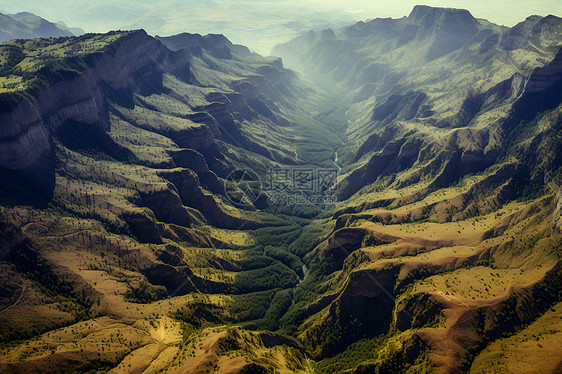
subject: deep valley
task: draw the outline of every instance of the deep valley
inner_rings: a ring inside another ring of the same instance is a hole
[[[562,18],[532,16],[511,28],[476,19],[466,10],[416,6],[408,16],[396,19],[374,19],[334,30],[311,31],[273,49],[274,57],[262,57],[220,35],[181,34],[156,38],[141,30],[6,41],[0,49],[0,372],[247,373],[556,373],[562,371]]]

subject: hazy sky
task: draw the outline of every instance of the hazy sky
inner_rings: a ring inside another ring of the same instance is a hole
[[[51,21],[64,21],[68,26],[79,27],[91,32],[104,32],[114,29],[144,28],[151,34],[168,35],[181,32],[223,33],[235,42],[247,45],[260,53],[267,54],[274,44],[285,41],[305,30],[312,28],[339,27],[356,21],[380,17],[398,18],[409,14],[414,5],[420,4],[469,9],[475,17],[487,19],[495,23],[511,26],[533,14],[562,16],[562,0],[472,0],[468,1],[456,0],[360,0],[354,1],[332,0],[289,0],[267,1],[241,0],[22,0],[0,0],[0,12],[9,13],[28,11],[35,13]]]

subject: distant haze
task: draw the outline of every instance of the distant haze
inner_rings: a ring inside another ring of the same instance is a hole
[[[376,0],[345,1],[341,0],[291,0],[269,1],[235,0],[107,0],[88,1],[82,0],[27,0],[11,1],[1,0],[0,13],[11,13],[29,11],[54,22],[63,21],[69,26],[81,27],[88,32],[104,32],[115,29],[143,28],[151,34],[168,35],[184,32],[211,33],[223,33],[234,42],[246,45],[259,53],[268,54],[274,44],[286,41],[306,30],[344,26],[355,21],[381,17],[399,18],[408,14],[415,4],[469,9],[475,17],[487,19],[495,23],[511,26],[531,15],[562,15],[562,0],[473,0],[469,1],[449,0],[416,1],[408,0],[386,1]]]

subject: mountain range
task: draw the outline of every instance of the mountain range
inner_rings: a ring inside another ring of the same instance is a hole
[[[68,28],[64,23],[60,22],[55,24],[44,19],[30,12],[22,12],[15,14],[0,14],[0,43],[14,39],[30,39],[39,38],[64,37],[84,34],[83,30],[79,28]]]
[[[58,0],[54,3],[34,0],[21,0],[17,5],[8,3],[0,6],[0,13],[15,13],[21,10],[28,10],[50,20],[61,19],[68,23],[76,24],[89,32],[105,32],[111,30],[145,29],[150,35],[173,35],[184,32],[199,33],[228,33],[229,38],[235,42],[244,44],[254,51],[268,54],[275,44],[286,41],[310,29],[345,26],[357,20],[353,13],[348,12],[333,4],[326,4],[320,7],[293,0],[279,0],[275,2],[257,2],[253,0],[204,0],[183,2],[171,0],[121,0],[117,2],[110,0],[99,0],[95,2],[80,0]]]
[[[142,30],[80,35],[42,35],[57,38],[29,39],[24,35],[0,45],[0,363],[0,372],[181,372],[278,373],[557,372],[562,369],[562,250],[562,18],[533,16],[510,28],[474,18],[467,10],[416,6],[406,18],[369,20],[334,30],[311,31],[272,49],[276,57],[263,57],[219,34],[152,37]],[[271,172],[280,170],[288,176],[311,171],[310,183],[321,184],[321,172],[338,172],[332,188],[305,192],[302,197],[336,197],[336,203],[272,203]],[[247,189],[240,182],[240,171],[252,180]]]

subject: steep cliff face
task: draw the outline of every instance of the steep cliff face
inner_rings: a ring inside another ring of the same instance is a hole
[[[45,155],[50,149],[49,143],[50,133],[36,109],[35,105],[28,99],[22,97],[23,101],[12,110],[2,113],[0,119],[3,125],[0,129],[2,133],[0,147],[2,151],[1,154],[0,165],[5,168],[12,170],[23,169],[32,165],[41,157]]]
[[[553,61],[543,68],[536,70],[529,80],[525,87],[525,92],[530,93],[541,91],[545,91],[554,85],[558,83],[562,76],[562,49],[556,56]]]
[[[370,269],[352,272],[342,290],[331,304],[325,310],[325,314],[315,322],[313,326],[304,331],[301,337],[314,358],[318,359],[335,354],[347,345],[359,339],[370,338],[386,333],[390,326],[394,304],[394,295],[391,294],[395,277],[394,269],[381,270],[376,272]]]
[[[0,167],[12,170],[24,169],[32,166],[47,152],[52,151],[49,142],[50,137],[65,121],[70,120],[108,128],[108,106],[103,92],[104,84],[115,90],[131,90],[139,85],[139,79],[158,68],[168,56],[169,52],[159,43],[142,31],[123,35],[119,40],[113,53],[99,53],[88,58],[78,76],[69,80],[63,80],[37,89],[24,95],[6,93],[2,95],[17,95],[3,100],[16,101],[13,108],[4,109],[0,115],[2,126],[0,130]]]
[[[159,40],[170,49],[175,51],[182,50],[186,50],[195,55],[201,55],[203,50],[207,50],[215,57],[227,59],[232,59],[232,52],[243,56],[251,54],[248,48],[244,46],[231,43],[225,36],[218,34],[210,34],[205,36],[198,34],[183,33],[172,36],[166,37],[155,36],[157,40]]]
[[[513,114],[514,120],[530,120],[539,113],[548,110],[552,110],[558,106],[562,98],[562,49],[559,49],[554,59],[544,67],[535,69],[533,73],[529,78],[525,86],[520,98],[513,108]]]
[[[480,25],[476,19],[466,10],[458,9],[446,9],[434,8],[427,6],[416,6],[407,18],[410,26],[409,32],[411,32],[417,27],[416,38],[428,38],[432,41],[425,57],[429,60],[433,60],[452,52],[460,48],[467,42],[479,31]]]

